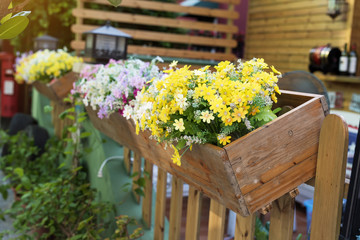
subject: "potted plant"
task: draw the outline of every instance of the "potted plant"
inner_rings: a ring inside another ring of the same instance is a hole
[[[125,146],[137,152],[160,167],[182,179],[202,191],[210,197],[219,201],[229,208],[245,216],[256,211],[314,176],[315,172],[317,149],[321,124],[329,110],[323,96],[285,91],[279,96],[274,95],[278,90],[276,85],[278,73],[273,67],[269,68],[260,58],[245,62],[241,62],[236,66],[229,62],[223,62],[215,67],[215,72],[209,71],[208,67],[191,71],[187,66],[175,70],[175,64],[166,72],[166,76],[152,81],[151,85],[139,93],[135,99],[125,106],[123,115],[135,121],[129,121],[117,114],[113,114],[107,119],[96,118],[96,110],[87,108],[89,116],[95,127]],[[292,106],[293,109],[277,118],[273,110],[283,106]]]
[[[41,93],[51,100],[59,102],[65,97],[67,96],[71,89],[73,84],[78,79],[78,74],[72,71],[74,65],[81,63],[82,59],[72,55],[63,49],[53,50],[49,50],[41,50],[34,53],[25,53],[20,55],[16,60],[15,69],[16,67],[15,80],[19,83],[27,82],[27,84],[32,84]]]

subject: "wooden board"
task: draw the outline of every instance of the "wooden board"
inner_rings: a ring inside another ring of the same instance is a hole
[[[167,173],[161,169],[158,169],[157,187],[156,192],[157,190],[156,197],[155,220],[154,233],[154,239],[162,240],[164,239],[165,219],[166,199],[166,183]]]
[[[153,166],[150,162],[145,159],[144,166],[144,171],[146,172],[145,177],[145,188],[144,190],[145,194],[143,198],[142,205],[142,213],[143,221],[144,221],[147,228],[151,228],[152,207],[152,188]]]
[[[51,100],[57,102],[61,102],[70,92],[73,87],[73,83],[78,79],[79,75],[78,73],[73,72],[69,72],[62,77],[58,79],[54,79],[54,80],[47,84],[36,81],[32,85],[42,94]]]
[[[226,208],[222,204],[215,200],[211,199],[210,202],[209,220],[208,229],[208,239],[210,240],[214,240],[223,239],[224,235],[225,223],[225,218]]]
[[[170,207],[169,232],[169,239],[178,240],[180,240],[182,214],[183,192],[183,181],[177,177],[173,176],[172,178],[171,199]]]
[[[252,240],[254,239],[255,231],[255,226],[256,214],[252,214],[246,217],[240,216],[242,215],[237,214],[236,219],[236,226],[234,240]]]
[[[194,187],[190,186],[189,189],[188,201],[187,206],[186,226],[185,239],[190,240],[195,240],[199,239],[200,220],[201,216],[202,195],[200,191],[196,190]]]
[[[176,176],[217,201],[236,212],[246,216],[280,197],[294,188],[315,176],[316,159],[320,129],[323,120],[328,112],[324,97],[320,95],[298,93],[282,90],[283,94],[279,98],[278,105],[291,105],[295,108],[273,121],[222,148],[210,144],[200,145],[194,145],[193,150],[185,153],[182,158],[182,165],[178,166],[172,163],[171,157],[174,151],[168,147],[165,151],[164,145],[150,139],[150,133],[146,131],[136,135],[134,123],[125,119],[118,114],[113,114],[107,119],[99,119],[95,111],[88,109],[89,116],[95,127],[121,144],[139,153],[159,167]]]
[[[315,183],[315,189],[311,228],[310,240],[325,239],[338,239],[340,231],[340,224],[341,220],[343,196],[345,177],[345,172],[347,160],[348,140],[348,127],[342,118],[336,115],[330,114],[325,119],[321,130],[319,150]]]
[[[292,238],[293,234],[294,211],[295,203],[295,199],[288,193],[273,202],[271,211],[270,220],[269,240],[287,240]]]

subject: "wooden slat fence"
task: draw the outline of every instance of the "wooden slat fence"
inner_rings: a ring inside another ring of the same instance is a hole
[[[212,60],[216,61],[225,60],[235,60],[236,56],[232,53],[231,49],[237,46],[237,42],[231,37],[238,32],[237,27],[233,24],[233,20],[237,19],[239,14],[234,9],[234,4],[238,4],[241,0],[213,0],[208,2],[221,3],[222,9],[213,9],[204,7],[188,6],[183,6],[177,3],[143,0],[123,0],[120,7],[117,8],[111,7],[107,0],[78,0],[77,8],[73,9],[73,14],[76,19],[76,24],[72,26],[72,30],[75,34],[75,39],[71,44],[73,49],[80,51],[84,49],[85,44],[82,33],[93,29],[102,25],[108,20],[117,25],[120,30],[132,36],[135,41],[141,41],[141,45],[133,43],[128,46],[128,53],[131,54],[156,56],[202,60]],[[142,12],[149,11],[169,14],[173,17],[147,15]],[[210,36],[202,34],[190,34],[191,31],[202,32],[208,32]],[[163,43],[171,44],[171,47],[162,47]],[[207,18],[204,20],[198,20],[203,17]],[[209,21],[208,18],[217,20]],[[126,13],[124,9],[130,10]]]

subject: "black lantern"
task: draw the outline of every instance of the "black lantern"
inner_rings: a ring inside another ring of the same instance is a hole
[[[347,9],[347,4],[346,0],[328,0],[328,10],[327,15],[328,15],[333,19],[334,19],[341,14],[346,13]],[[346,20],[345,18],[344,20]]]
[[[105,26],[100,27],[91,31],[85,32],[86,36],[85,52],[85,56],[95,59],[96,62],[101,63],[105,63],[112,59],[126,59],[127,55],[127,41],[131,36],[111,26],[109,21]]]
[[[34,39],[34,49],[35,51],[47,49],[52,50],[56,50],[57,48],[58,43],[58,39],[50,36],[48,35],[44,35],[39,37],[38,37]]]

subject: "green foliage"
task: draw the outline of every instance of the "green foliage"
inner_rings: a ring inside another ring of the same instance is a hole
[[[60,0],[31,0],[26,8],[32,13],[29,16],[30,23],[23,33],[16,38],[12,39],[11,42],[14,47],[15,51],[25,52],[33,50],[34,38],[46,34],[55,37],[59,39],[59,48],[65,47],[70,48],[70,42],[75,38],[71,31],[70,26],[75,22],[75,18],[71,14],[72,9],[76,7],[76,0],[70,0],[66,1]]]
[[[267,240],[269,236],[269,225],[268,223],[264,226],[261,221],[258,217],[256,217],[255,226],[255,236],[256,240]]]
[[[61,115],[65,117],[72,116],[75,122],[64,131],[64,139],[51,138],[46,145],[44,153],[39,156],[39,150],[34,144],[32,138],[21,132],[14,136],[7,135],[4,131],[0,131],[0,145],[7,144],[8,154],[0,159],[0,166],[10,183],[0,186],[0,192],[6,200],[9,187],[17,192],[17,198],[9,210],[0,213],[0,219],[4,220],[6,215],[12,218],[14,231],[7,231],[0,233],[0,237],[12,232],[17,235],[16,239],[93,239],[104,239],[103,232],[111,223],[110,214],[115,211],[111,204],[95,200],[98,192],[91,188],[84,170],[79,164],[83,154],[81,141],[91,134],[83,131],[80,124],[86,119],[86,113],[82,112],[80,108],[74,106]],[[141,228],[136,228],[133,232],[128,231],[128,225],[137,224],[135,220],[127,216],[120,216],[116,223],[118,229],[110,239],[135,239],[143,235]],[[137,193],[142,194],[145,183],[144,178],[140,178],[134,182],[139,185]]]
[[[27,16],[31,13],[28,11],[21,11],[18,13],[14,15],[13,14],[23,7],[25,4],[26,6],[27,1],[25,1],[19,4],[18,1],[14,2],[16,1],[7,0],[7,1],[2,2],[2,6],[0,8],[0,39],[10,39],[14,38],[20,34],[22,32],[23,32],[29,23],[29,20]]]

